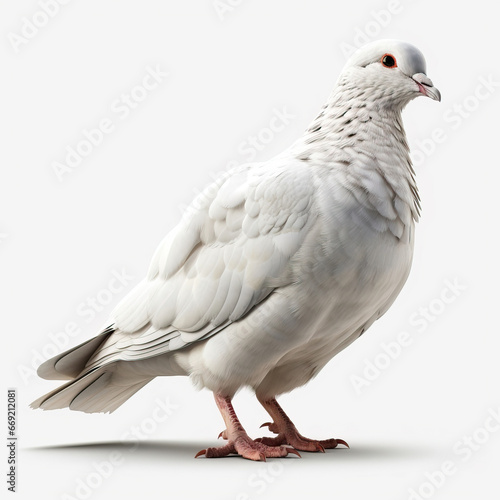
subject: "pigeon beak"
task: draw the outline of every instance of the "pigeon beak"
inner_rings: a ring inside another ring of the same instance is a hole
[[[425,96],[429,97],[432,99],[441,102],[441,95],[438,89],[433,86],[431,79],[427,77],[424,73],[417,73],[411,77],[415,82],[418,86],[418,91]]]

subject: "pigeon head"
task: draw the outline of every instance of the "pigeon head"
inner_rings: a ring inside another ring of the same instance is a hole
[[[415,47],[408,43],[396,40],[380,40],[365,45],[353,54],[345,65],[339,80],[339,84],[350,89],[354,94],[357,90],[368,99],[379,104],[381,108],[394,108],[401,109],[414,98],[421,95],[429,97],[434,100],[441,101],[441,96],[439,90],[433,86],[431,79],[426,74],[426,64],[423,54]]]

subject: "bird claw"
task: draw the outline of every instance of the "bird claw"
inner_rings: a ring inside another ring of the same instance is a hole
[[[236,454],[248,459],[252,460],[265,462],[267,458],[284,457],[291,453],[301,457],[300,453],[292,447],[286,446],[268,446],[250,438],[246,435],[242,436],[238,436],[234,441],[229,440],[228,444],[221,447],[204,449],[198,452],[194,457],[197,458],[203,455],[207,458],[215,458],[227,456],[231,454]]]
[[[350,449],[350,447],[347,442],[341,439],[336,439],[337,443],[337,444],[341,444],[345,446],[349,449]]]
[[[220,439],[221,437],[225,440],[229,439],[228,438],[227,435],[227,431],[226,429],[222,431],[221,430],[220,434],[219,434],[217,439]]]
[[[299,451],[294,448],[290,446],[283,446],[289,450],[288,453],[292,453],[297,455],[297,456],[301,458]]]
[[[231,454],[237,453],[234,446],[230,443],[220,447],[213,447],[201,450],[195,456],[195,459],[203,455],[207,458],[215,458],[227,456]]]
[[[272,432],[276,434],[279,434],[279,430],[278,427],[275,422],[265,422],[258,428],[268,427],[268,429]]]
[[[325,453],[325,449],[332,449],[341,444],[349,448],[347,442],[341,439],[316,440],[305,438],[294,428],[290,428],[285,431],[280,432],[276,437],[262,437],[254,440],[267,446],[279,446],[288,445],[297,450],[312,452],[318,452]]]

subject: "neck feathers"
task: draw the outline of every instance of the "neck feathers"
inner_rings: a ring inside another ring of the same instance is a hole
[[[360,188],[370,202],[372,208],[389,221],[396,219],[406,226],[419,219],[420,201],[401,115],[402,107],[389,107],[384,95],[377,95],[375,90],[354,88],[340,81],[321,111],[294,148],[297,158],[327,168],[337,171],[340,181],[345,183],[347,189]]]

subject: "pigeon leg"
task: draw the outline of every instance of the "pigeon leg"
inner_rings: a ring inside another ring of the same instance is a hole
[[[223,396],[219,394],[214,394],[216,403],[226,424],[226,429],[223,436],[229,441],[226,445],[215,448],[209,448],[199,451],[195,457],[204,455],[208,458],[213,458],[226,456],[232,454],[236,454],[248,459],[259,461],[266,461],[266,458],[275,457],[282,457],[287,456],[290,452],[301,456],[295,449],[281,445],[271,446],[252,440],[248,435],[239,421],[237,417],[231,402],[231,398]]]
[[[327,449],[337,448],[338,444],[342,444],[349,448],[347,443],[341,439],[314,440],[303,437],[298,431],[293,423],[278,403],[275,398],[269,399],[258,399],[273,419],[273,423],[265,423],[260,427],[268,426],[271,431],[278,435],[275,437],[264,437],[257,440],[259,442],[270,446],[287,445],[293,446],[296,450],[315,452],[319,451],[323,452]]]

